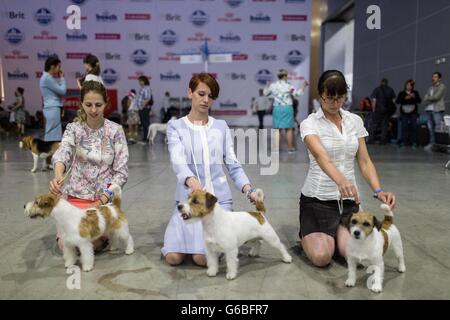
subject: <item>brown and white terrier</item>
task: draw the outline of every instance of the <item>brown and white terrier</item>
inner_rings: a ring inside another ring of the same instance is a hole
[[[204,239],[206,247],[207,271],[207,276],[216,276],[218,270],[219,258],[219,254],[225,252],[227,268],[226,278],[230,280],[236,278],[238,267],[238,254],[239,246],[247,242],[253,245],[248,255],[253,256],[259,255],[259,249],[261,244],[261,240],[265,240],[270,245],[279,251],[282,257],[282,262],[289,263],[293,260],[265,216],[265,209],[263,201],[264,197],[263,193],[261,189],[256,189],[257,197],[256,206],[257,212],[230,212],[223,209],[219,204],[215,196],[203,190],[193,191],[189,196],[187,202],[179,204],[177,207],[183,219],[186,220],[198,218],[202,221]]]
[[[94,265],[94,255],[93,242],[103,236],[108,236],[111,245],[109,250],[114,250],[121,242],[125,247],[125,253],[128,255],[134,253],[134,243],[129,231],[128,222],[124,213],[121,209],[121,190],[119,186],[113,184],[110,188],[113,192],[113,199],[112,204],[105,205],[84,209],[80,209],[72,205],[65,199],[51,193],[43,194],[36,197],[34,201],[30,202],[25,205],[25,213],[28,217],[33,218],[39,217],[44,218],[51,216],[56,220],[58,230],[64,245],[63,248],[63,255],[66,268],[76,263],[77,259],[77,247],[81,256],[81,262],[83,271],[89,271],[93,269]]]
[[[26,149],[30,150],[33,156],[34,164],[31,170],[32,173],[36,172],[38,164],[39,159],[43,159],[42,164],[42,171],[46,171],[46,169],[50,169],[51,167],[47,165],[47,159],[50,160],[52,156],[60,146],[60,142],[50,141],[49,142],[30,136],[24,136],[19,143],[19,148]]]
[[[374,280],[368,284],[369,289],[377,293],[382,291],[384,274],[384,263],[383,256],[391,246],[398,260],[398,271],[402,273],[406,271],[404,260],[402,241],[399,230],[393,223],[393,213],[387,204],[381,204],[381,208],[384,212],[384,220],[380,223],[375,216],[366,212],[361,212],[355,213],[349,218],[348,227],[351,237],[348,242],[347,247],[348,278],[345,283],[346,286],[353,287],[356,282],[356,275],[357,263],[365,261],[369,263],[370,272],[374,272],[370,279]]]

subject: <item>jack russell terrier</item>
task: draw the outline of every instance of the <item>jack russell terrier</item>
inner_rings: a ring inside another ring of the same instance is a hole
[[[268,244],[277,249],[281,254],[283,262],[287,263],[291,263],[292,259],[264,214],[266,210],[263,203],[264,197],[263,193],[261,189],[257,189],[256,212],[229,212],[220,207],[215,196],[205,191],[193,191],[189,196],[187,202],[179,204],[177,207],[181,215],[184,220],[195,218],[201,219],[203,227],[203,233],[206,246],[207,272],[207,276],[216,276],[218,270],[219,258],[219,254],[225,252],[227,268],[226,279],[231,280],[236,278],[238,269],[238,250],[241,245],[247,242],[253,244],[248,256],[255,256],[259,255],[259,251],[262,240],[266,240]]]

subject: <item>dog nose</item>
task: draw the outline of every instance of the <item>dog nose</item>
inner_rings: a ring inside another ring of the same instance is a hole
[[[355,230],[353,233],[354,235],[358,237],[359,235],[360,237],[360,231],[359,230]]]
[[[26,206],[25,203],[23,207],[24,207],[25,210]]]
[[[181,211],[183,207],[183,205],[182,204],[178,204],[177,207],[178,210]]]

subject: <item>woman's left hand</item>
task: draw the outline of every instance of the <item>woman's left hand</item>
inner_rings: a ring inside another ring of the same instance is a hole
[[[394,194],[390,192],[379,192],[378,195],[378,200],[379,200],[384,203],[389,205],[391,208],[392,209],[395,207],[396,203],[396,199]]]
[[[251,193],[250,194],[250,201],[252,204],[256,204],[257,196],[256,192],[255,191]]]

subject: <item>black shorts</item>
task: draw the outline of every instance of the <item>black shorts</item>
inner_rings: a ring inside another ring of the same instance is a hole
[[[299,216],[300,222],[300,230],[299,235],[301,240],[305,236],[311,233],[318,232],[325,233],[333,237],[336,237],[337,230],[341,220],[359,211],[359,205],[352,200],[343,200],[343,212],[341,217],[339,210],[338,200],[320,200],[316,198],[308,197],[301,194],[300,201],[300,212]]]

